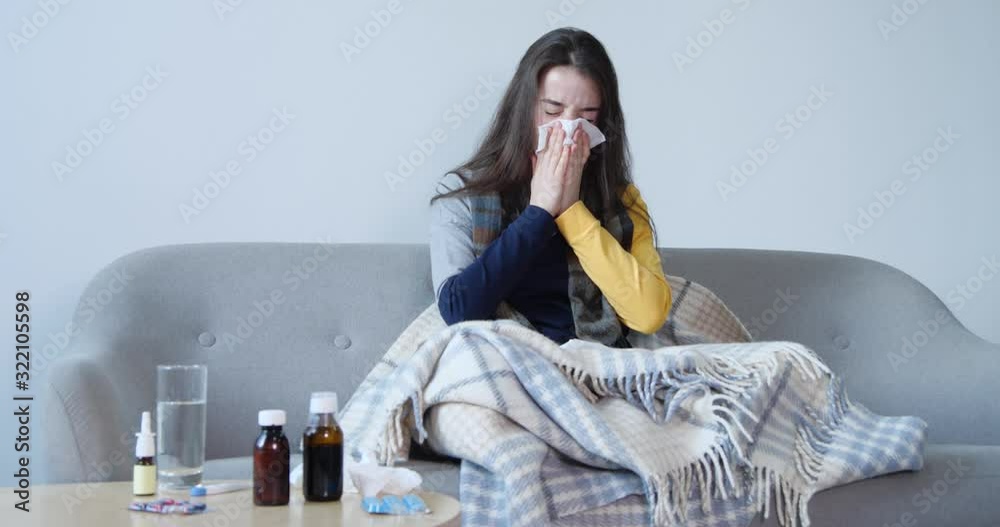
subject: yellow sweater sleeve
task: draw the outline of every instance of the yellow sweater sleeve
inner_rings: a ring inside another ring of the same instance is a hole
[[[667,319],[672,300],[670,288],[664,275],[659,254],[654,244],[652,229],[646,217],[646,205],[635,186],[630,184],[623,196],[623,201],[628,207],[628,213],[633,223],[633,237],[630,251],[626,251],[608,231],[601,226],[599,221],[586,207],[582,201],[577,201],[555,219],[556,225],[574,251],[586,273],[602,292],[623,322],[632,329],[639,332],[649,334],[659,329]]]

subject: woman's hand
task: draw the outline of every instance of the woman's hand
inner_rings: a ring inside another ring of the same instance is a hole
[[[568,163],[570,147],[562,144],[565,137],[565,133],[562,127],[554,127],[548,134],[547,142],[544,150],[536,155],[532,154],[533,173],[531,183],[529,204],[538,206],[546,210],[554,217],[558,215],[562,202],[563,181]]]
[[[573,136],[574,144],[571,149],[569,161],[566,171],[561,204],[559,211],[560,214],[571,206],[580,199],[580,188],[584,166],[590,155],[589,140],[582,128],[578,127]]]
[[[536,156],[532,155],[533,171],[531,189],[530,204],[541,207],[555,217],[579,199],[581,178],[584,164],[589,156],[589,143],[584,132],[578,128],[573,135],[574,145],[563,145],[566,134],[562,127],[553,127],[549,134],[545,149]]]

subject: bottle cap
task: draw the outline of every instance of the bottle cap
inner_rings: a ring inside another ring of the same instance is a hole
[[[286,414],[284,410],[276,409],[259,410],[258,421],[259,426],[283,426],[286,422]]]
[[[336,392],[313,392],[311,396],[309,408],[310,414],[323,414],[327,413],[334,414],[338,413],[338,400]]]
[[[207,489],[202,485],[194,485],[190,490],[190,496],[194,497],[203,496],[207,496]]]
[[[151,425],[151,413],[148,411],[143,411],[141,418],[141,425],[140,432],[136,434],[137,440],[135,454],[137,458],[147,457],[151,457],[155,456],[155,433],[152,432]]]

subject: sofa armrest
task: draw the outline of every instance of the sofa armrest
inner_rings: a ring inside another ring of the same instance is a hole
[[[990,445],[1000,444],[1000,413],[993,411],[996,378],[1000,377],[1000,346],[983,340],[964,327],[941,298],[914,277],[890,265],[854,256],[804,252],[739,249],[660,249],[665,272],[702,283],[719,296],[745,324],[757,341],[788,341],[801,343],[816,351],[837,375],[843,378],[850,398],[883,415],[916,415],[928,421],[928,438],[930,442]]]
[[[134,435],[129,428],[120,426],[117,419],[119,402],[112,383],[94,357],[82,355],[70,355],[53,362],[42,379],[42,390],[38,399],[40,410],[39,451],[44,454],[35,458],[44,461],[40,469],[39,481],[44,483],[93,482],[130,479],[134,456]]]

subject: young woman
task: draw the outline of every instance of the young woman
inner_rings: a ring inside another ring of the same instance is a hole
[[[629,347],[628,332],[654,333],[665,323],[671,303],[671,292],[662,269],[651,220],[645,204],[631,178],[629,154],[615,70],[602,44],[586,31],[564,27],[548,33],[532,44],[521,60],[479,149],[468,161],[442,178],[432,201],[431,249],[433,284],[440,312],[446,323],[497,318],[501,312],[527,324],[560,344],[576,337],[618,347]],[[536,154],[538,127],[556,119],[586,119],[603,132],[608,140],[591,150],[587,136],[579,126],[571,136],[572,144],[564,145],[566,135],[561,126],[553,126],[543,150]]]

